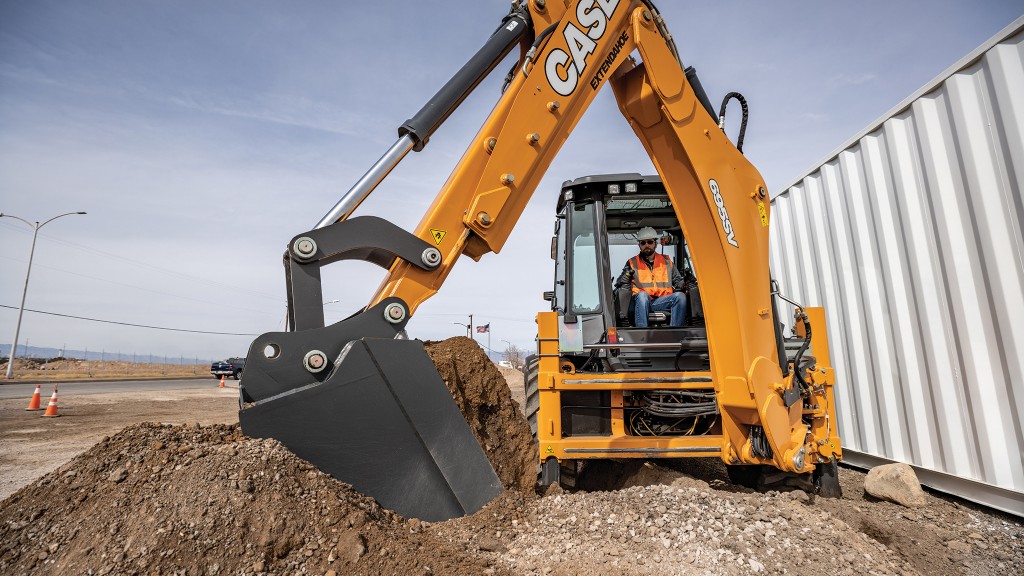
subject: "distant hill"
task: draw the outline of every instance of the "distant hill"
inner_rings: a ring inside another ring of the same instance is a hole
[[[19,344],[16,357],[24,357],[44,359],[61,358],[74,358],[82,360],[105,361],[117,361],[160,364],[210,364],[214,359],[206,358],[186,357],[149,354],[120,353],[116,351],[96,350],[79,350],[69,349],[63,350],[55,348],[30,346]],[[10,355],[11,345],[3,342],[0,346],[0,361],[6,362]]]

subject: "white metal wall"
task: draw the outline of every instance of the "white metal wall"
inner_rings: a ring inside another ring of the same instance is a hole
[[[998,507],[1024,514],[1024,231],[1024,20],[1023,16],[836,151],[821,164],[772,199],[772,268],[782,293],[803,304],[825,306],[833,364],[837,370],[837,414],[844,447],[877,458],[910,463],[923,470],[967,481],[959,486],[960,496],[988,503],[977,487],[1003,490]],[[782,314],[791,319],[792,306]]]

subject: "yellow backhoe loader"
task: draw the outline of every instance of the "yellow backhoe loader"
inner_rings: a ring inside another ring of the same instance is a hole
[[[504,489],[419,341],[408,338],[404,327],[420,305],[438,290],[462,254],[476,260],[503,247],[548,166],[602,86],[610,83],[621,112],[648,152],[659,175],[621,174],[585,177],[566,182],[559,195],[552,249],[556,273],[550,311],[538,313],[538,350],[527,366],[528,414],[540,447],[541,482],[565,481],[578,461],[596,458],[718,457],[737,481],[752,481],[767,471],[812,479],[822,495],[838,495],[836,464],[841,457],[823,310],[798,306],[794,337],[783,336],[769,266],[769,199],[761,176],[742,154],[743,126],[735,146],[720,127],[726,101],[743,98],[730,93],[717,116],[692,69],[684,66],[661,16],[650,0],[531,0],[517,2],[483,46],[415,116],[400,126],[398,140],[311,230],[293,237],[284,256],[288,299],[288,331],[260,335],[251,346],[241,390],[240,422],[246,435],[277,438],[300,456],[405,516],[438,521],[477,511]],[[408,151],[422,151],[432,133],[508,53],[519,46],[520,56],[496,105],[415,231],[411,234],[380,218],[351,214]],[[658,249],[685,280],[683,322],[654,311],[639,321],[632,309],[632,287],[615,286],[616,271],[636,250],[635,238],[645,226],[659,230]],[[388,270],[374,297],[360,313],[325,327],[320,267],[344,259],[364,259]]]

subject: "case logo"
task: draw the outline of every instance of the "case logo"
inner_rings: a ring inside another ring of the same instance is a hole
[[[558,95],[568,96],[574,92],[587,66],[587,58],[596,50],[597,42],[605,34],[608,21],[616,9],[620,0],[594,0],[590,3],[582,2],[577,5],[576,16],[578,24],[570,20],[562,30],[569,52],[558,48],[551,51],[545,61],[545,74],[551,86]],[[612,62],[625,43],[625,32],[618,45],[609,57]]]
[[[709,185],[713,198],[718,208],[718,214],[722,222],[723,231],[725,232],[728,243],[738,248],[738,244],[735,238],[734,229],[732,225],[718,184],[714,179],[709,179]]]

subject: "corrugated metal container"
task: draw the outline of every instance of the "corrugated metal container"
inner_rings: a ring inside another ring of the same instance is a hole
[[[837,415],[847,461],[868,466],[891,460],[913,464],[924,484],[1024,516],[1024,231],[1024,20],[1023,16],[845,144],[814,169],[772,198],[772,269],[783,294],[805,305],[824,305],[833,363],[837,371]]]

